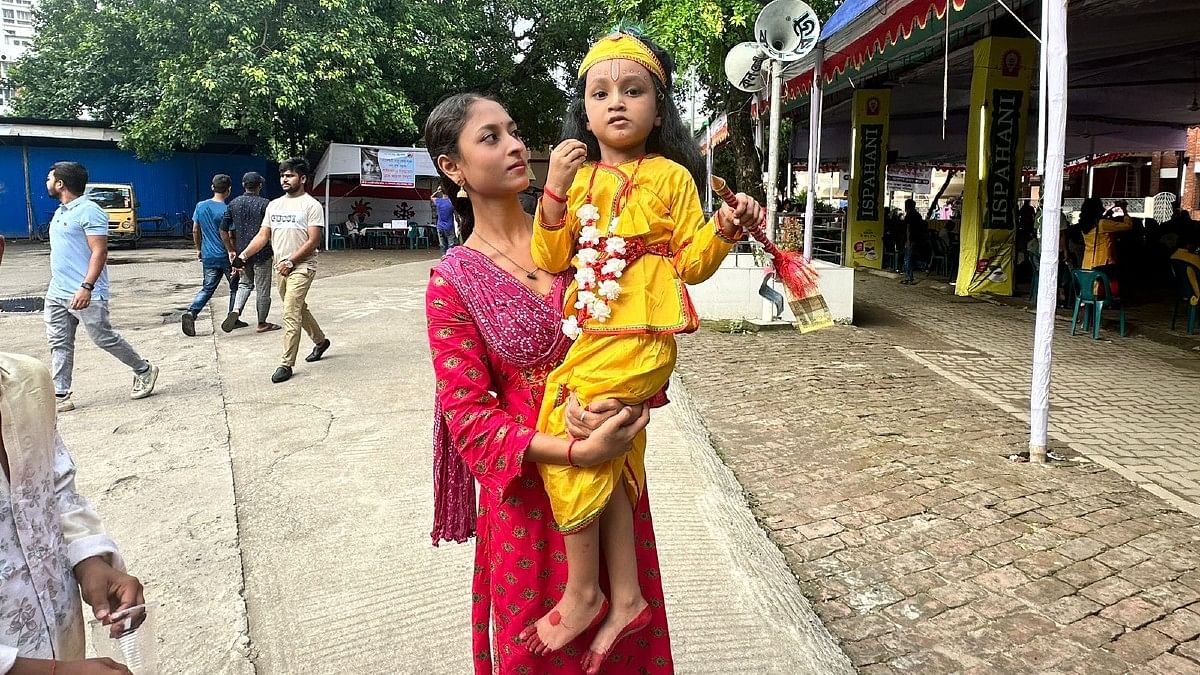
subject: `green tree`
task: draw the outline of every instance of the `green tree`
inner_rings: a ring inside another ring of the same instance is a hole
[[[19,115],[66,119],[87,116],[109,122],[125,133],[124,145],[145,158],[200,146],[224,130],[232,131],[274,156],[317,151],[328,141],[407,144],[419,139],[418,125],[436,102],[449,93],[471,90],[495,94],[506,103],[534,145],[555,141],[566,97],[558,85],[559,64],[579,61],[591,37],[578,26],[606,24],[605,10],[582,0],[551,1],[385,0],[244,0],[239,3],[183,3],[167,0],[44,0],[36,13],[38,30],[32,51],[18,64],[13,76],[20,92],[14,106]]]
[[[740,42],[753,41],[753,24],[764,4],[750,0],[607,0],[610,12],[617,16],[633,18],[646,24],[651,36],[675,56],[680,68],[696,67],[701,83],[708,93],[708,107],[717,114],[728,113],[730,140],[729,145],[736,172],[727,176],[738,189],[762,198],[762,168],[754,144],[754,126],[750,116],[750,95],[736,89],[729,84],[724,72],[724,59],[729,49]],[[824,21],[836,7],[838,0],[806,0]],[[715,157],[718,169],[728,161],[719,151]]]

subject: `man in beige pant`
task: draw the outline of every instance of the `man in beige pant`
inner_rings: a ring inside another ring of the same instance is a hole
[[[235,268],[243,268],[247,260],[269,243],[274,251],[276,271],[280,274],[279,290],[284,306],[284,347],[281,364],[272,375],[272,382],[281,383],[291,378],[298,353],[301,329],[307,333],[314,343],[314,349],[304,360],[311,363],[320,360],[331,344],[307,308],[306,297],[316,273],[317,252],[325,226],[323,209],[318,201],[305,191],[310,172],[307,162],[300,158],[292,158],[280,163],[280,179],[285,195],[270,202],[258,234],[232,263]]]

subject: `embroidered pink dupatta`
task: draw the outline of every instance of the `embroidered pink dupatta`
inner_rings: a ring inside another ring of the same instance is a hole
[[[476,533],[475,479],[485,487],[504,488],[487,479],[496,462],[504,464],[497,473],[510,479],[520,472],[520,460],[532,436],[537,407],[530,416],[526,406],[515,415],[504,404],[516,385],[510,377],[518,371],[548,371],[560,363],[571,343],[560,330],[566,275],[557,276],[549,297],[540,297],[477,251],[459,245],[434,268],[427,301],[430,341],[438,377],[434,429],[434,521],[432,535],[434,546],[443,541],[463,542]],[[496,446],[490,467],[483,447],[490,443]],[[479,385],[486,367],[491,391]],[[541,382],[523,382],[525,390],[536,384],[540,404]],[[466,458],[472,458],[476,466],[468,466]],[[445,311],[456,306],[462,311]]]

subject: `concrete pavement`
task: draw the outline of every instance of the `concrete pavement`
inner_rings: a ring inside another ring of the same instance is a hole
[[[316,280],[309,305],[334,344],[319,364],[298,363],[294,380],[279,386],[268,381],[278,359],[281,334],[221,333],[207,314],[197,323],[201,335],[188,340],[179,331],[177,318],[200,276],[185,252],[139,252],[121,254],[138,262],[112,266],[114,323],[163,370],[156,396],[131,403],[122,366],[80,337],[75,390],[80,409],[62,417],[61,426],[80,467],[80,486],[94,498],[152,597],[164,603],[159,624],[163,673],[467,672],[470,546],[429,546],[432,377],[424,335],[423,295],[428,263],[407,264]],[[734,478],[715,455],[684,392],[673,388],[675,402],[653,420],[650,480],[678,672],[852,673],[849,662],[817,620],[778,551],[754,522]],[[2,347],[48,359],[40,316],[1,315]],[[27,251],[0,271],[0,296],[44,288],[45,260]]]

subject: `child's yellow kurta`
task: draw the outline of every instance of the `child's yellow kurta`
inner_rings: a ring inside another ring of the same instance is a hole
[[[609,304],[613,315],[604,324],[589,318],[563,363],[548,376],[537,429],[565,438],[565,402],[572,391],[583,405],[610,397],[631,404],[642,403],[664,388],[676,363],[675,333],[694,331],[700,322],[683,285],[703,282],[715,272],[735,242],[722,238],[714,221],[705,222],[694,180],[680,164],[657,156],[616,166],[588,163],[581,168],[567,194],[568,204],[563,223],[544,224],[539,207],[533,238],[533,261],[541,268],[555,273],[571,268],[581,224],[575,213],[586,203],[590,183],[592,203],[600,212],[599,224],[609,223],[614,214],[616,196],[631,179],[635,185],[620,209],[616,234],[627,240],[639,238],[648,246],[666,245],[670,256],[648,253],[630,264],[620,278],[621,295]],[[644,486],[645,431],[641,432],[626,455],[599,466],[584,468],[547,464],[538,465],[560,530],[568,534],[589,525],[602,511],[621,478],[631,502],[636,503]],[[565,314],[573,315],[578,287],[572,282],[565,301]]]

